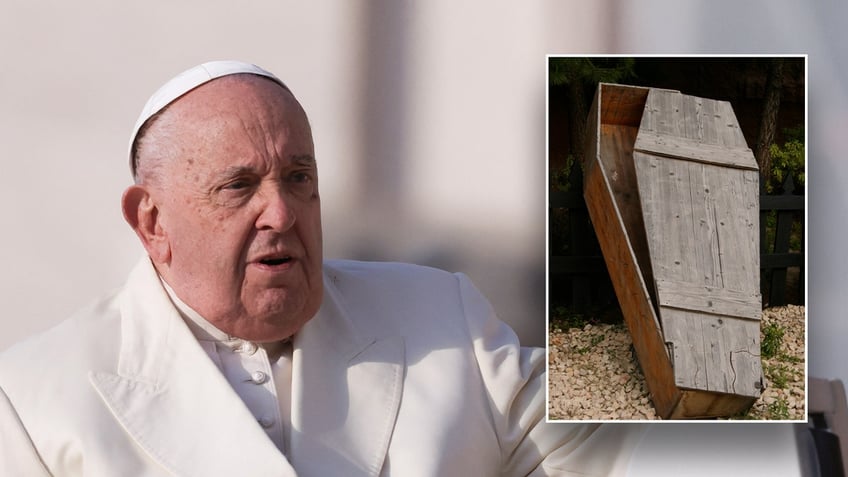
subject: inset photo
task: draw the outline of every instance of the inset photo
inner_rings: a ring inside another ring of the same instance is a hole
[[[806,364],[806,220],[807,56],[733,56],[548,56],[547,99],[547,171],[549,179],[547,229],[548,421],[718,421],[722,420],[807,421]]]

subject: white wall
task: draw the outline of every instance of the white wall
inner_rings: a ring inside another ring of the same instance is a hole
[[[177,72],[209,59],[235,58],[255,62],[278,74],[296,92],[312,120],[321,177],[327,257],[414,261],[468,273],[527,344],[545,345],[544,129],[545,54],[550,51],[580,51],[604,43],[603,12],[597,5],[577,15],[559,1],[512,8],[481,3],[367,1],[313,4],[291,1],[237,3],[218,1],[145,2],[118,6],[104,0],[72,1],[7,1],[0,16],[0,57],[6,61],[0,80],[0,209],[3,235],[0,251],[0,307],[7,312],[1,319],[0,350],[62,319],[103,292],[119,286],[142,250],[119,214],[119,197],[130,180],[126,163],[126,141],[139,110],[150,93]]]
[[[355,11],[315,6],[293,9],[294,2],[274,2],[262,7],[226,2],[162,2],[151,7],[149,2],[118,4],[91,0],[83,2],[39,1],[6,3],[0,16],[0,56],[4,62],[0,82],[0,215],[3,219],[0,280],[1,350],[31,333],[54,324],[84,304],[120,284],[143,250],[121,216],[119,204],[121,192],[130,182],[126,150],[129,133],[146,98],[165,80],[186,68],[211,59],[239,58],[263,65],[285,79],[310,111],[321,161],[322,183],[329,211],[342,201],[347,189],[344,178],[355,165],[346,154],[347,146],[356,144],[348,98],[355,96],[357,87]],[[339,230],[328,224],[329,237]]]

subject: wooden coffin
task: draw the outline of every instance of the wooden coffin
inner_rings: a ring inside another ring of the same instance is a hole
[[[590,115],[583,195],[658,415],[668,420],[728,416],[747,410],[760,395],[763,388],[759,338],[761,309],[759,270],[758,170],[729,103],[685,95],[673,90],[599,84]]]

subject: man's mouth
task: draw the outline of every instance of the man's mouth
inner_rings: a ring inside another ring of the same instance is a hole
[[[259,263],[269,266],[277,266],[289,263],[292,259],[289,255],[284,257],[272,257],[266,258],[259,260]]]

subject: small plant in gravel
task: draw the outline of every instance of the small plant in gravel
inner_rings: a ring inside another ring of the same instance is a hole
[[[784,389],[787,387],[787,383],[793,378],[793,373],[788,367],[778,364],[779,365],[767,366],[766,369],[766,373],[769,380],[773,386],[779,389]]]
[[[796,364],[803,363],[803,359],[799,357],[793,356],[783,353],[780,354],[777,359],[780,361],[792,364]]]
[[[555,306],[550,312],[549,328],[552,330],[557,330],[566,331],[573,328],[580,328],[582,329],[589,320],[582,313],[577,313],[566,307],[562,306]]]
[[[778,355],[782,342],[785,330],[782,326],[774,323],[768,323],[763,329],[763,340],[761,344],[761,354],[763,358],[768,359],[772,358]]]
[[[767,411],[769,415],[768,419],[779,420],[786,420],[790,419],[789,406],[785,399],[779,398],[767,406]]]
[[[576,350],[580,355],[585,354],[590,351],[599,344],[604,341],[606,335],[602,334],[598,334],[600,335],[595,335],[591,336],[589,346],[581,347]]]

